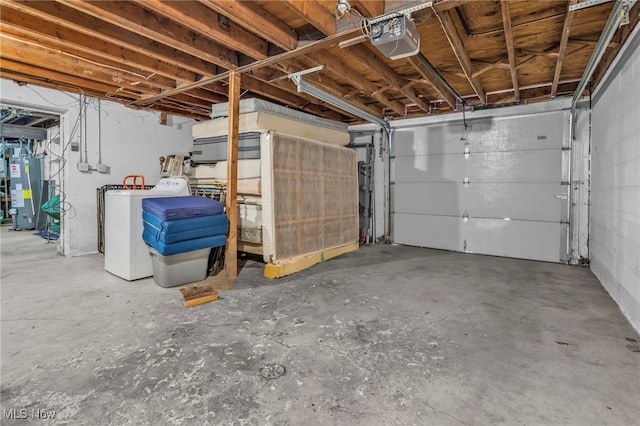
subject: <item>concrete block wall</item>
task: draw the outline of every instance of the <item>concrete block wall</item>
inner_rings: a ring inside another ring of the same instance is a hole
[[[87,97],[85,119],[79,120],[80,108],[79,95],[72,93],[31,85],[21,86],[10,80],[0,79],[0,103],[24,108],[61,114],[61,142],[65,160],[61,186],[65,202],[60,251],[63,255],[78,255],[97,251],[97,220],[96,189],[104,185],[121,183],[124,176],[132,174],[144,175],[147,184],[155,184],[160,178],[159,157],[171,154],[186,154],[192,147],[191,127],[196,121],[178,116],[169,116],[168,125],[161,125],[158,112],[130,109],[118,103]],[[110,173],[80,172],[76,166],[81,159],[93,168],[100,162],[110,167]],[[82,143],[80,151],[71,151],[71,143]]]
[[[640,26],[627,41],[616,61],[594,93],[592,112],[592,156],[591,187],[590,243],[590,257],[592,270],[635,328],[640,331],[640,96]]]

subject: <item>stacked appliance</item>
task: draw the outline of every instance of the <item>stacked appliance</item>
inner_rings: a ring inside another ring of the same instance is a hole
[[[105,270],[117,276],[130,281],[153,276],[152,260],[142,237],[143,230],[142,211],[142,200],[146,198],[159,197],[172,197],[191,194],[187,179],[183,177],[171,177],[162,179],[151,189],[110,190],[105,193],[104,235]]]
[[[163,287],[172,287],[205,279],[208,272],[208,261],[211,248],[225,246],[229,223],[227,217],[224,213],[224,205],[217,200],[196,196],[180,196],[182,197],[150,198],[142,200],[143,239],[148,246],[152,259],[154,282]]]

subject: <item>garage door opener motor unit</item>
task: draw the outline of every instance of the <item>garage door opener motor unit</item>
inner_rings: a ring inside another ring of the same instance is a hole
[[[420,39],[414,22],[405,14],[381,18],[370,20],[371,28],[371,43],[386,56],[393,60],[403,58],[417,54],[420,47]]]

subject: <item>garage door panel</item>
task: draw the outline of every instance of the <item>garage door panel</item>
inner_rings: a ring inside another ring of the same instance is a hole
[[[462,195],[463,185],[454,183],[406,183],[406,184],[394,186],[393,192],[395,209],[397,213],[408,213],[426,215],[438,215],[462,217],[461,204],[460,198]]]
[[[471,219],[463,225],[462,235],[466,243],[466,250],[470,252],[500,256],[557,262],[561,259],[562,234],[566,225],[558,223],[523,221],[507,221],[495,219]]]
[[[455,155],[425,155],[410,157],[395,157],[393,171],[395,175],[394,182],[463,182],[464,177],[468,177],[472,182],[561,182],[561,149],[555,150],[527,151],[496,153],[472,153],[467,160],[463,154]]]
[[[538,116],[505,118],[500,118],[492,121],[480,120],[477,124],[475,120],[471,124],[471,129],[467,133],[467,141],[472,151],[483,152],[499,152],[517,150],[532,150],[557,148],[562,146],[563,130],[565,117],[563,113],[557,113],[542,114]]]
[[[394,182],[452,182],[456,181],[462,183],[462,178],[459,176],[464,176],[466,166],[464,157],[461,155],[437,155],[393,158],[393,164],[392,171],[395,175]]]
[[[394,226],[394,243],[422,247],[435,248],[456,251],[462,251],[463,249],[461,234],[461,227],[463,223],[461,219],[456,217],[405,214],[395,213],[392,218]]]
[[[467,188],[461,183],[416,183],[403,183],[394,187],[394,201],[397,213],[406,213],[453,216],[461,217],[466,212],[470,217],[524,219],[542,221],[558,221],[558,217],[566,207],[555,195],[566,194],[566,187],[559,184],[497,183],[471,183]]]
[[[499,153],[472,153],[467,161],[467,166],[464,172],[471,180],[481,182],[561,182],[561,149],[554,150],[524,151],[514,151]],[[442,170],[448,170],[445,164]],[[458,172],[452,168],[452,172]]]
[[[556,195],[566,194],[567,188],[561,184],[553,183],[472,183],[462,191],[460,206],[469,206],[466,210],[471,217],[525,219],[539,221],[557,221],[562,213],[566,206]]]
[[[464,141],[460,140],[463,135],[463,124],[448,124],[439,126],[421,127],[408,130],[398,130],[394,132],[392,149],[394,156],[398,157],[420,155],[436,155],[462,153],[464,152]]]

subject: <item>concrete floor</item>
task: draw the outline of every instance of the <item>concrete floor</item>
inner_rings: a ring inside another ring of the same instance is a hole
[[[587,268],[384,245],[364,248],[284,279],[269,281],[261,277],[262,265],[248,262],[231,290],[222,292],[218,301],[186,310],[178,289],[163,289],[149,279],[129,283],[104,272],[102,254],[70,258],[57,256],[55,246],[29,234],[1,228],[2,241],[2,409],[25,413],[27,422],[2,419],[2,424],[44,424],[33,415],[56,411],[54,420],[45,424],[100,425],[148,424],[313,425],[343,424],[368,425],[475,425],[638,424],[640,413],[640,338]],[[262,368],[275,362],[287,368],[283,377],[268,380],[259,375]]]

